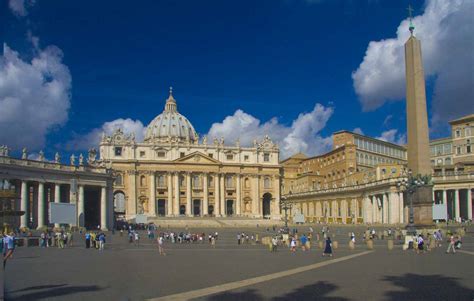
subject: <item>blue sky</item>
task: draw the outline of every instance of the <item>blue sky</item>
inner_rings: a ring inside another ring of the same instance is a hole
[[[322,114],[326,114],[320,123],[300,123],[310,129],[297,139],[321,145],[299,149],[309,153],[318,153],[329,148],[328,139],[335,130],[360,128],[366,135],[378,137],[391,130],[393,135],[386,136],[388,140],[403,142],[405,130],[404,90],[389,82],[381,82],[382,88],[357,93],[352,75],[361,66],[370,42],[397,38],[397,29],[407,15],[406,7],[411,3],[417,16],[422,16],[428,6],[438,1],[337,0],[329,1],[282,0],[252,1],[190,1],[179,0],[157,1],[47,1],[11,0],[2,2],[0,9],[0,36],[10,50],[16,52],[17,60],[29,64],[51,45],[62,51],[62,57],[55,52],[43,55],[56,57],[61,70],[39,71],[46,81],[59,77],[67,103],[61,109],[62,117],[45,124],[36,136],[44,136],[43,140],[25,139],[24,143],[33,153],[44,148],[48,155],[58,151],[67,153],[80,151],[87,147],[93,133],[104,128],[105,123],[128,118],[145,126],[163,109],[169,86],[173,86],[180,113],[187,116],[200,134],[215,133],[233,136],[223,121],[227,117],[235,117],[237,109],[261,122],[258,127],[276,116],[278,126],[268,131],[282,141],[299,131],[294,124],[300,114],[308,113],[316,119],[315,104],[320,103],[323,107]],[[446,120],[460,115],[463,111],[450,112],[447,117],[435,110],[432,100],[437,78],[442,77],[441,67],[426,67],[428,83],[427,89],[430,120],[436,123],[430,135],[434,138],[449,135]],[[0,135],[0,144],[13,144],[17,150],[22,142],[21,133],[12,138],[9,134]],[[0,109],[5,105],[8,89],[0,85]],[[30,94],[22,100],[25,107],[36,99]],[[369,105],[362,99],[374,99],[375,94],[379,105]],[[0,130],[5,131],[8,123],[0,115]],[[56,99],[50,105],[52,115],[60,100]],[[3,68],[5,74],[7,57],[4,53]],[[464,50],[474,50],[468,41]],[[383,90],[394,85],[396,92]],[[19,129],[24,120],[16,120]],[[33,113],[26,122],[36,119]],[[428,51],[437,53],[435,45]],[[466,0],[460,4],[472,7]],[[379,77],[386,77],[382,68]],[[473,90],[465,85],[469,95]],[[257,136],[264,132],[256,129]]]

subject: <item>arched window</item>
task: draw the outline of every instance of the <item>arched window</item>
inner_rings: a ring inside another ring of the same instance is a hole
[[[249,178],[245,178],[244,182],[245,188],[250,188],[250,182]]]
[[[125,212],[125,195],[124,193],[120,191],[121,192],[116,192],[114,195],[114,211],[117,212]]]
[[[146,180],[145,182],[146,179],[144,175],[143,174],[140,178],[140,186],[145,186]]]
[[[122,186],[123,184],[123,178],[122,174],[118,174],[115,179],[114,184],[118,186]]]
[[[270,188],[271,186],[271,182],[269,177],[265,177],[264,180],[264,188]]]

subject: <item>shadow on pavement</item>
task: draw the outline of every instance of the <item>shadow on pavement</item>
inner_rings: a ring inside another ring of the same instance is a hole
[[[41,291],[32,292],[16,296],[10,296],[11,292],[6,292],[5,300],[15,301],[37,300],[68,295],[78,293],[94,291],[102,290],[103,288],[95,285],[87,286],[81,286],[49,285],[40,286],[30,287],[16,291],[17,292],[24,291],[37,290]]]
[[[13,291],[9,291],[8,293],[13,293],[26,291],[33,290],[37,290],[49,288],[54,288],[66,286],[68,284],[58,284],[56,285],[47,285],[33,286],[17,290]]]
[[[313,284],[304,286],[282,296],[271,298],[272,301],[314,300],[339,301],[346,301],[350,299],[339,297],[328,297],[327,295],[331,292],[335,291],[338,287],[334,284],[324,281],[320,281]],[[207,300],[212,301],[236,301],[240,300],[251,301],[257,301],[268,300],[262,296],[254,289],[250,289],[242,292],[226,292],[209,297]]]
[[[388,298],[388,300],[473,300],[474,296],[474,290],[462,286],[458,283],[457,278],[448,277],[440,275],[418,275],[409,273],[402,276],[387,276],[382,280],[391,282],[395,285],[404,289],[401,291],[390,291],[385,294]]]

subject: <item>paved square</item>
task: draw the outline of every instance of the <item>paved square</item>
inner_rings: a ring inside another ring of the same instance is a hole
[[[370,252],[360,243],[363,227],[330,227],[339,245],[333,258],[321,257],[321,250],[314,247],[308,252],[297,251],[294,255],[285,247],[280,248],[277,253],[270,253],[268,247],[260,245],[237,245],[236,236],[238,229],[190,229],[191,232],[219,232],[219,239],[214,249],[208,243],[180,244],[165,243],[167,256],[159,256],[156,243],[147,239],[143,232],[140,247],[128,243],[126,236],[108,234],[108,244],[104,252],[84,248],[82,239],[76,235],[73,248],[63,249],[51,248],[43,249],[35,247],[17,249],[13,259],[7,264],[5,284],[7,300],[182,300],[186,299],[207,300],[472,300],[474,296],[474,236],[471,227],[464,238],[463,251],[453,255],[445,254],[445,245],[426,254],[418,255],[411,251],[402,251],[401,246],[396,244],[394,250],[387,251],[387,240],[375,240],[375,250]],[[356,231],[358,243],[355,250],[349,250],[347,232]],[[243,229],[243,231],[261,236],[269,235],[263,228]],[[307,231],[308,227],[299,227],[299,232]]]

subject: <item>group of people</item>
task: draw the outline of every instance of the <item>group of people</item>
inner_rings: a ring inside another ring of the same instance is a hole
[[[244,244],[254,243],[258,243],[259,241],[259,237],[257,233],[256,235],[245,233],[246,232],[242,232],[237,234],[237,244],[240,245],[246,243]]]
[[[49,247],[56,246],[59,248],[65,248],[65,246],[72,246],[73,240],[73,235],[71,231],[66,231],[63,229],[58,229],[55,232],[51,231],[50,232],[46,231],[41,232],[39,240],[39,243],[40,247],[45,248]]]
[[[97,249],[102,251],[105,249],[106,237],[105,233],[101,232],[87,231],[85,234],[85,245],[86,249],[92,248],[93,249]]]

